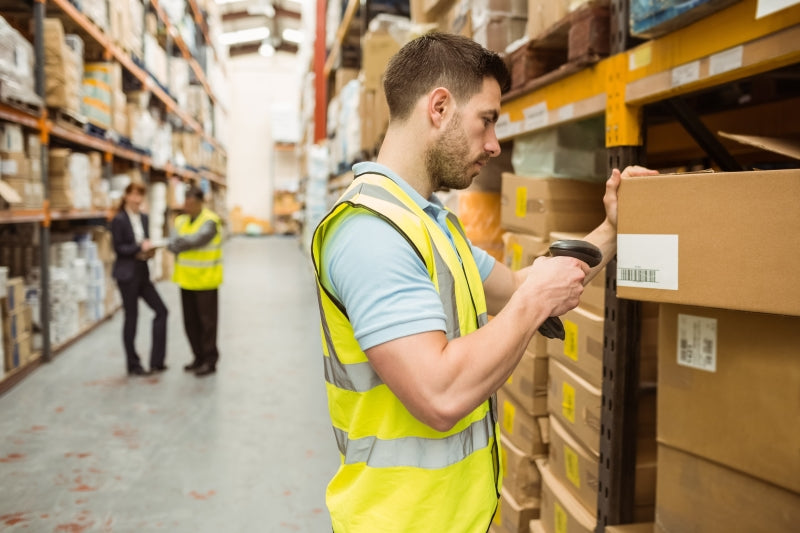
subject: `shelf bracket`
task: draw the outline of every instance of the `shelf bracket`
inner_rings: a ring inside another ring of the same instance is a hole
[[[697,143],[714,161],[722,171],[731,172],[745,170],[735,159],[714,134],[708,129],[694,110],[680,97],[673,97],[665,101],[670,110],[683,127]]]

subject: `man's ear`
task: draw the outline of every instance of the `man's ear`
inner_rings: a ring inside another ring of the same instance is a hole
[[[441,127],[446,117],[452,112],[453,104],[453,100],[452,95],[449,90],[443,87],[438,87],[429,93],[428,102],[428,115],[432,123],[436,128]]]

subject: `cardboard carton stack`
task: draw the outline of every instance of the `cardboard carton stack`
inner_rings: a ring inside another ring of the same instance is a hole
[[[528,2],[523,0],[473,0],[471,8],[473,35],[474,40],[488,49],[501,53],[511,44],[525,36],[528,22]]]
[[[19,124],[3,123],[0,127],[0,177],[16,194],[17,198],[5,198],[11,207],[30,209],[41,207],[43,200],[43,189],[41,181],[41,149],[38,136],[34,134],[25,135]]]
[[[658,475],[655,518],[658,531],[669,533],[691,530],[713,533],[727,531],[794,531],[800,521],[800,456],[796,447],[800,439],[800,405],[796,400],[800,384],[800,285],[793,276],[775,274],[795,271],[800,239],[800,217],[795,200],[800,192],[800,174],[797,169],[690,175],[664,175],[624,181],[620,190],[618,296],[660,303],[658,335]]]
[[[9,371],[27,364],[33,359],[32,339],[33,321],[32,310],[26,301],[26,289],[25,280],[21,277],[7,279],[7,287],[6,296],[2,301],[2,316],[4,345],[3,349],[5,370]]]
[[[87,154],[59,148],[49,150],[49,186],[51,206],[55,209],[88,209],[92,207],[92,189],[91,185],[92,163]],[[94,174],[98,173],[95,168]]]
[[[119,103],[121,94],[124,101],[124,93],[122,93],[122,73],[121,66],[115,62],[101,62],[97,63],[88,63],[84,64],[82,112],[89,122],[103,129],[110,129],[115,119],[118,127],[124,128],[124,124],[120,123],[123,118],[115,116],[120,114],[120,109],[116,108],[114,104]]]
[[[76,114],[80,113],[81,107],[81,81],[83,73],[83,60],[81,51],[68,47],[62,22],[56,18],[48,18],[44,20],[45,74],[46,85],[45,90],[45,101],[47,106],[63,110]],[[73,36],[72,43],[77,42],[77,37]]]
[[[15,100],[41,105],[41,99],[36,95],[34,85],[34,66],[35,58],[33,45],[16,30],[8,24],[4,18],[0,16],[0,94],[4,101]]]

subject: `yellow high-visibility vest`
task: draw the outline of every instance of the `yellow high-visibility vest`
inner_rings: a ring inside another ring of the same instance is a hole
[[[370,213],[391,223],[408,241],[425,264],[444,307],[448,340],[469,334],[488,322],[482,279],[460,222],[451,212],[446,220],[456,248],[443,230],[393,180],[378,174],[359,175],[316,229],[312,243],[312,257],[316,271],[327,394],[331,419],[342,462],[327,489],[326,498],[335,533],[421,532],[486,533],[497,508],[501,481],[496,396],[490,397],[447,432],[438,431],[416,419],[380,379],[357,342],[345,308],[321,283],[323,263],[321,256],[326,236],[347,218],[360,213]]]
[[[217,231],[213,239],[202,248],[181,252],[177,254],[174,267],[173,281],[183,289],[192,290],[210,290],[218,288],[221,284],[223,279],[223,266],[221,220],[217,215],[208,209],[204,208],[193,222],[188,214],[179,215],[175,221],[175,227],[179,236],[193,235],[208,221],[213,221],[217,227]]]

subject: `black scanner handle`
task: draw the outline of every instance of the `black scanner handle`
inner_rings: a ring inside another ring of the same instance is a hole
[[[602,253],[599,248],[588,242],[580,240],[559,240],[551,244],[549,251],[552,256],[562,256],[573,257],[586,263],[591,268],[597,267],[602,260]],[[539,327],[539,333],[548,338],[557,338],[563,340],[565,339],[565,332],[562,321],[557,317],[550,317]]]

